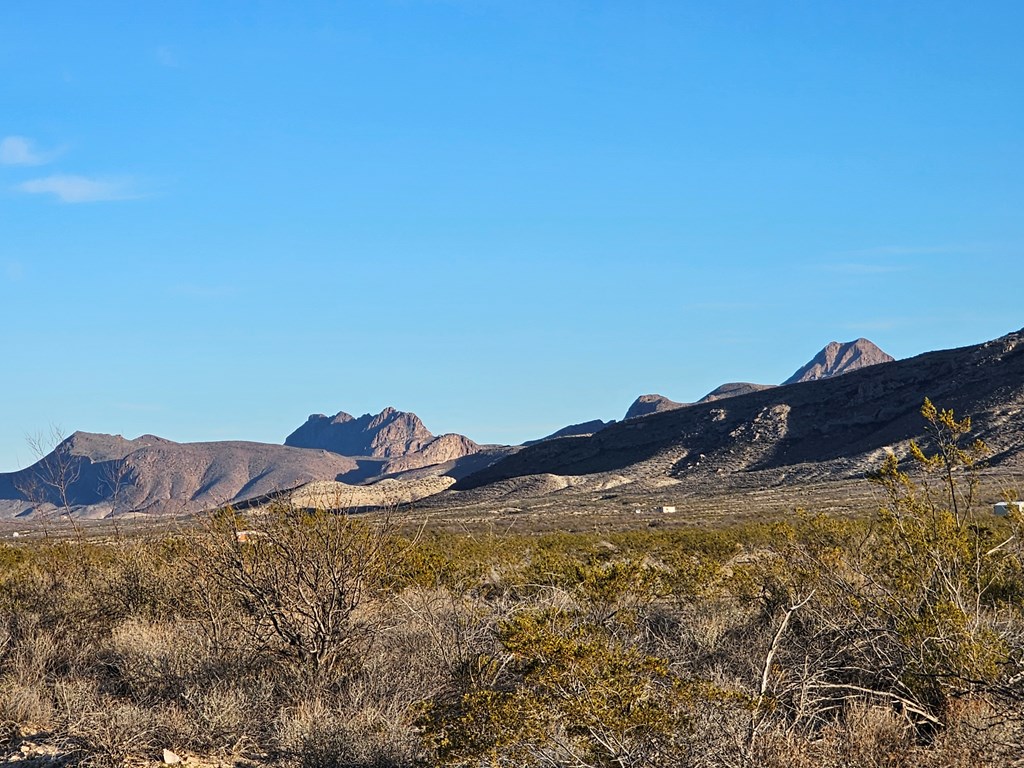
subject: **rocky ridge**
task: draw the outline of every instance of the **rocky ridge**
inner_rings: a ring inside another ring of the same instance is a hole
[[[894,358],[866,339],[862,338],[847,343],[831,342],[783,383],[788,384],[834,377],[868,366],[893,361]],[[627,410],[624,420],[635,418],[688,406],[691,403],[678,403],[658,393],[639,396]],[[731,382],[721,385],[696,402],[700,404],[765,390],[777,386],[745,382]]]
[[[377,415],[367,414],[357,417],[341,411],[332,417],[321,414],[310,415],[306,422],[290,434],[284,441],[286,446],[327,450],[341,455],[389,459],[430,451],[431,456],[445,456],[439,460],[444,461],[474,452],[479,448],[474,442],[460,435],[444,435],[442,441],[428,430],[416,414],[387,407]]]
[[[796,482],[801,478],[838,478],[859,476],[875,466],[885,452],[903,450],[909,438],[924,439],[924,424],[919,412],[924,398],[972,417],[975,433],[996,450],[990,464],[1005,467],[1024,465],[1024,334],[1024,330],[982,345],[929,353],[884,365],[871,365],[839,375],[789,386],[764,389],[722,400],[690,405],[615,424],[591,436],[561,439],[530,446],[456,483],[454,491],[469,491],[498,483],[527,482],[534,476],[587,477],[592,484],[612,475],[652,487],[669,484],[697,488],[713,483],[718,487]]]
[[[482,447],[465,436],[453,433],[436,436],[428,430],[416,414],[387,407],[378,414],[365,414],[357,418],[342,411],[332,417],[318,414],[310,415],[306,422],[286,438],[285,446],[320,449],[346,456],[380,461],[375,465],[370,461],[363,461],[363,467],[376,466],[373,474],[386,475],[453,461],[479,452]]]

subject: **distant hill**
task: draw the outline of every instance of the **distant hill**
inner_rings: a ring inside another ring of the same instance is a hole
[[[616,422],[614,420],[605,422],[599,419],[577,424],[569,425],[546,436],[538,439],[525,442],[523,445],[531,445],[548,440],[566,437],[585,435],[589,435],[599,431]]]
[[[624,420],[632,419],[654,413],[658,413],[682,407],[686,404],[675,402],[660,394],[646,394],[638,397],[631,405],[624,416]]]
[[[833,377],[844,374],[869,366],[891,362],[895,359],[867,339],[860,338],[854,341],[842,343],[833,341],[783,383],[784,385]]]
[[[642,417],[654,413],[659,413],[689,406],[692,403],[679,403],[659,394],[649,394],[638,397],[631,405],[627,411],[624,420]],[[742,382],[735,382],[723,384],[700,399],[697,403],[704,403],[744,394],[769,388],[775,385],[764,385]]]
[[[766,385],[743,382],[725,383],[700,399],[697,403],[705,403],[723,399],[747,394],[772,388],[775,385]]]
[[[148,435],[130,441],[118,435],[76,432],[35,464],[18,472],[0,474],[0,518],[70,508],[80,515],[97,517],[129,511],[162,513],[197,511],[294,487],[315,480],[346,478],[361,470],[356,460],[326,451],[238,441],[197,443],[179,443]]]
[[[909,438],[924,439],[924,423],[919,413],[924,397],[972,418],[975,434],[996,449],[990,465],[1024,468],[1024,330],[984,344],[924,354],[910,359],[862,367],[845,374],[674,409],[615,424],[591,436],[548,441],[525,449],[459,481],[453,488],[463,491],[517,478],[549,477],[614,476],[617,483],[680,483],[698,490],[710,483],[723,489],[749,478],[758,485],[801,477],[821,480],[860,475],[876,466],[885,451],[902,449]]]
[[[789,384],[833,377],[869,366],[893,361],[893,358],[867,339],[861,338],[847,343],[831,342],[783,383]],[[638,397],[628,409],[624,419],[630,419],[684,407],[691,404],[675,402],[660,394],[649,394]],[[719,386],[696,402],[700,404],[765,390],[775,386],[745,382],[731,382]]]
[[[384,458],[403,455],[419,450],[435,438],[415,414],[402,412],[388,406],[377,415],[365,414],[357,418],[343,411],[331,417],[321,414],[310,415],[306,422],[289,435],[284,441],[287,446],[307,448],[317,448],[348,456],[360,456]]]

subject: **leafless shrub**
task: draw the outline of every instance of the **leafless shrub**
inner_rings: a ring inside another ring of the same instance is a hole
[[[396,553],[390,524],[369,525],[344,515],[319,512],[308,513],[285,504],[271,508],[258,518],[245,522],[230,513],[211,518],[204,530],[192,540],[193,548],[187,555],[202,589],[215,589],[230,597],[238,610],[234,617],[241,619],[251,648],[273,654],[309,684],[323,685],[358,662],[358,646],[375,633],[375,611],[356,612],[364,603],[382,598],[388,593],[390,572]]]
[[[218,681],[201,685],[193,684],[186,689],[176,707],[165,713],[164,719],[170,732],[172,743],[199,753],[234,754],[266,744],[272,733],[275,710],[272,693],[267,686],[262,686],[256,681]]]
[[[160,722],[159,710],[141,707],[133,703],[102,694],[95,681],[76,679],[58,682],[54,687],[57,715],[67,747],[78,753],[83,761],[98,765],[121,766],[131,757],[155,751],[166,739],[166,733]]]
[[[42,728],[50,727],[53,717],[53,706],[47,689],[41,681],[22,682],[17,679],[7,678],[0,686],[0,722]]]
[[[476,681],[483,672],[481,668],[482,659],[497,649],[496,630],[498,622],[508,611],[507,605],[456,593],[444,588],[431,589],[407,589],[400,597],[401,604],[405,610],[410,626],[417,628],[430,643],[430,655],[435,671],[427,679],[442,687],[451,681],[464,678]]]
[[[1020,705],[1008,707],[1005,702],[994,703],[982,697],[970,697],[956,701],[947,713],[948,727],[936,735],[930,745],[934,753],[942,756],[942,761],[951,766],[1005,766],[1009,768],[1022,768],[1024,761],[1024,709]],[[933,758],[931,764],[938,768],[943,763]]]
[[[203,636],[195,631],[195,622],[179,618],[160,623],[146,620],[128,620],[116,629],[99,654],[104,664],[104,682],[106,687],[154,710],[169,707],[164,717],[176,743],[196,750],[235,751],[264,737],[270,728],[275,699],[272,680],[260,674],[260,668],[249,668],[243,659],[227,659],[214,653]]]
[[[385,724],[367,719],[359,714],[341,710],[320,699],[314,699],[282,713],[278,730],[279,743],[283,752],[302,768],[396,768],[411,764],[408,743],[397,742]]]

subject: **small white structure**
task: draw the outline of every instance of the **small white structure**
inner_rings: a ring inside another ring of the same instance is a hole
[[[1019,514],[1024,514],[1024,501],[1004,502],[994,503],[993,512],[996,516],[1007,516],[1012,509]]]
[[[670,505],[668,506],[661,506],[658,510],[663,514],[672,514],[676,512],[676,507]]]

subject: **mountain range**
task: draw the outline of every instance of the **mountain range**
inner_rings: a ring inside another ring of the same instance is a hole
[[[1018,420],[1024,393],[1024,330],[978,346],[932,353],[897,362],[863,338],[844,344],[832,342],[781,386],[725,383],[694,404],[678,403],[659,395],[641,395],[619,423],[597,420],[569,426],[523,446],[482,446],[459,434],[433,435],[415,414],[387,408],[375,415],[313,414],[279,445],[245,442],[177,443],[149,435],[132,440],[117,436],[76,432],[30,468],[0,475],[0,518],[65,513],[96,518],[129,513],[193,512],[228,504],[245,504],[290,489],[313,506],[333,497],[335,506],[373,506],[414,501],[442,505],[495,494],[545,494],[565,488],[629,484],[633,489],[738,485],[862,472],[883,451],[896,449],[901,441],[921,434],[918,410],[925,395],[973,416],[982,434],[1000,448],[993,462],[1014,465],[1024,444]]]
[[[789,384],[833,377],[873,365],[893,361],[893,358],[867,339],[861,338],[854,341],[843,343],[832,341],[782,384]],[[625,420],[676,409],[690,404],[675,402],[660,394],[646,394],[637,398],[626,412]],[[747,394],[771,388],[776,385],[744,382],[730,382],[721,385],[696,402],[700,404]]]
[[[928,442],[920,409],[925,397],[960,414],[971,415],[974,434],[994,449],[989,466],[1007,469],[1024,465],[1024,330],[981,345],[929,353],[905,360],[865,366],[836,375],[751,392],[726,399],[679,407],[615,424],[589,437],[565,438],[528,447],[454,484],[454,490],[469,491],[498,483],[541,476],[585,477],[597,485],[612,477],[641,485],[698,487],[709,484],[740,487],[858,476],[875,467],[885,453],[903,451],[911,438]]]

